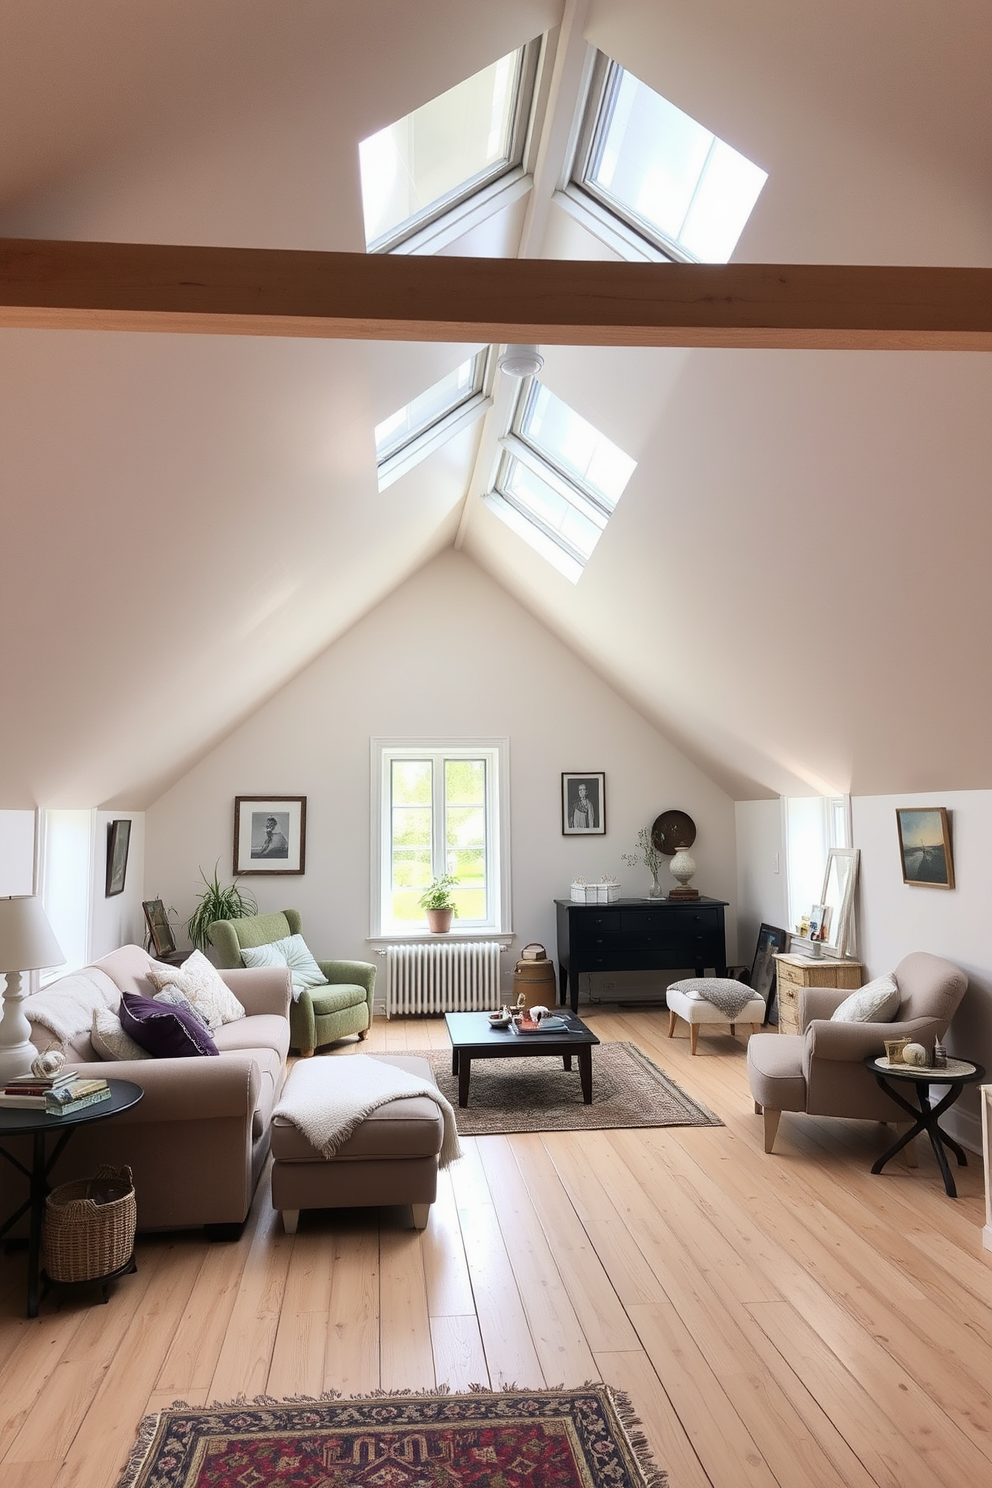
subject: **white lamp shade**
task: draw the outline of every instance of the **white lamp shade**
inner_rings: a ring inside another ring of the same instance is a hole
[[[25,971],[61,965],[66,959],[59,946],[40,900],[32,895],[0,899],[0,971]]]

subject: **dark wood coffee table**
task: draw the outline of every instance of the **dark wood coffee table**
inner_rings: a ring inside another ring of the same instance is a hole
[[[447,1013],[445,1019],[452,1048],[452,1072],[459,1081],[458,1103],[460,1107],[467,1107],[472,1060],[561,1055],[564,1070],[570,1070],[573,1055],[577,1058],[584,1104],[592,1103],[592,1048],[601,1041],[574,1014],[559,1011],[555,1013],[568,1023],[567,1031],[519,1035],[510,1028],[493,1028],[485,1012]]]

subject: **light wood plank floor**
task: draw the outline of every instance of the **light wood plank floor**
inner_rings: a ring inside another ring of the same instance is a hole
[[[629,1391],[673,1488],[978,1488],[992,1481],[992,1256],[982,1250],[981,1160],[958,1172],[960,1198],[947,1199],[929,1151],[914,1171],[895,1163],[877,1178],[868,1169],[891,1135],[874,1124],[783,1117],[775,1155],[766,1157],[746,1084],[743,1042],[707,1032],[692,1059],[686,1037],[668,1041],[665,1013],[600,1008],[586,1014],[601,1039],[632,1039],[723,1119],[725,1127],[487,1137],[466,1141],[467,1157],[444,1176],[427,1231],[408,1231],[401,1210],[304,1214],[297,1236],[284,1236],[262,1181],[247,1230],[238,1245],[208,1245],[197,1233],[139,1239],[139,1272],[118,1284],[108,1306],[48,1300],[38,1320],[24,1319],[24,1253],[0,1257],[0,1480],[5,1488],[111,1488],[142,1416],[172,1402],[428,1387],[575,1385],[598,1377]],[[442,1020],[378,1021],[366,1049],[447,1048]]]

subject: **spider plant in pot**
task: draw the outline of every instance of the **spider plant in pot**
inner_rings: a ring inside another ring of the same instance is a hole
[[[250,894],[239,889],[236,880],[227,887],[220,884],[216,863],[213,879],[208,879],[201,868],[200,875],[206,887],[199,897],[199,902],[186,923],[187,934],[193,946],[205,952],[209,944],[208,927],[215,921],[224,919],[231,920],[253,915],[257,910],[256,902]]]
[[[450,891],[458,882],[457,878],[449,874],[443,874],[433,880],[419,900],[419,905],[425,910],[429,932],[434,933],[442,933],[450,930],[451,920],[458,912]]]

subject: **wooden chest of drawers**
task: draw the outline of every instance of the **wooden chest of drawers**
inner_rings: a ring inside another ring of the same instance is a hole
[[[815,960],[806,955],[776,954],[777,981],[778,1025],[779,1033],[799,1033],[798,1006],[800,989],[807,987],[830,987],[854,991],[863,985],[863,968],[860,962],[827,958]]]

